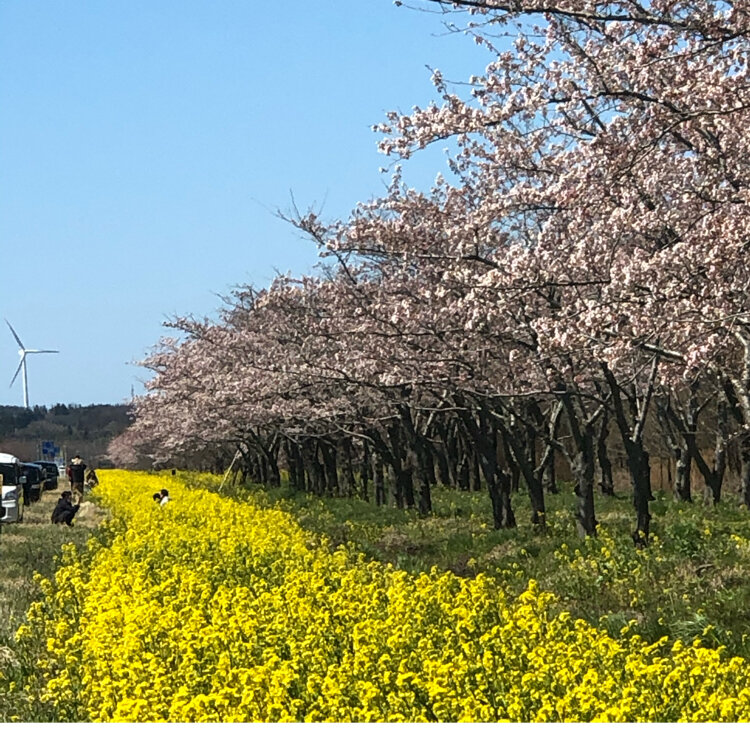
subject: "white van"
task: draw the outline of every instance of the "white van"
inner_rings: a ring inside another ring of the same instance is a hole
[[[11,523],[23,521],[23,499],[22,486],[23,480],[20,461],[13,455],[5,453],[0,453],[0,472],[2,476],[2,497],[0,503],[0,523]]]

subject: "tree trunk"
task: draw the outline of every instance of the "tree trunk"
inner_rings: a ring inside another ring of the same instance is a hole
[[[284,452],[285,452],[288,469],[288,474],[290,487],[295,490],[299,490],[299,480],[297,474],[297,466],[294,454],[294,444],[288,437],[284,442]]]
[[[460,432],[459,431],[458,423],[454,421],[454,424],[446,431],[444,443],[446,460],[447,460],[449,473],[449,483],[452,488],[468,489],[468,473],[466,476],[465,486],[462,485],[461,458],[462,459]]]
[[[341,490],[344,496],[349,497],[354,496],[356,492],[356,483],[353,466],[351,446],[351,438],[345,437],[338,442],[339,451],[342,461],[342,479]]]
[[[441,442],[439,445],[433,443],[432,450],[437,466],[437,474],[440,482],[444,487],[453,486],[451,480],[448,463],[445,453],[445,444]]]
[[[711,497],[713,505],[718,505],[721,500],[721,493],[726,467],[726,443],[721,437],[717,436],[717,439],[714,454],[714,468],[711,474],[711,480],[709,483],[709,488],[711,492]]]
[[[607,440],[609,433],[609,416],[607,411],[605,410],[602,416],[597,441],[597,454],[601,475],[600,489],[603,496],[614,496],[614,487],[611,461],[609,460],[607,448]]]
[[[716,506],[721,500],[721,494],[726,465],[727,419],[727,402],[721,397],[717,404],[717,427],[713,467],[709,467],[697,446],[694,434],[686,436],[691,453],[700,472],[704,479],[705,485],[705,493],[709,501]]]
[[[332,496],[337,496],[339,493],[339,488],[337,458],[337,452],[335,446],[326,440],[321,440],[319,443],[322,460],[323,474],[325,485],[325,493]]]
[[[414,474],[417,481],[417,506],[419,514],[423,516],[429,515],[432,511],[431,492],[431,486],[428,457],[428,449],[421,437],[416,436],[416,444],[412,449],[412,460],[414,467]]]
[[[418,510],[421,515],[426,515],[432,512],[431,493],[431,485],[434,480],[434,471],[431,473],[430,452],[428,441],[418,430],[408,406],[404,405],[399,408],[402,419],[403,434],[406,439],[408,456],[408,472],[407,485],[411,483],[411,495],[413,501],[413,478],[412,469],[416,477],[418,488]],[[407,499],[409,494],[407,490]]]
[[[742,439],[740,445],[741,471],[741,481],[740,496],[742,504],[747,508],[750,508],[750,435],[746,434]]]
[[[402,495],[405,507],[410,510],[415,507],[414,485],[412,469],[408,467],[400,472],[398,479],[402,487]]]
[[[615,417],[626,454],[626,460],[631,479],[633,494],[633,503],[636,513],[636,528],[632,535],[636,546],[645,547],[649,542],[650,520],[649,504],[652,499],[649,455],[643,444],[643,433],[658,366],[658,359],[654,358],[651,373],[645,393],[639,402],[634,386],[631,392],[627,392],[619,386],[613,374],[605,365],[603,369],[609,385]],[[623,393],[627,397],[634,424],[630,425],[626,416],[622,401]]]
[[[691,472],[692,464],[692,458],[690,452],[685,448],[677,447],[674,452],[675,454],[675,471],[673,489],[673,493],[676,499],[686,502],[692,502]]]
[[[456,401],[459,406],[463,407],[459,413],[468,434],[472,437],[477,455],[485,480],[492,507],[493,521],[495,529],[516,527],[516,521],[512,506],[512,500],[510,478],[501,468],[498,462],[497,430],[484,406],[480,404],[479,411],[479,424],[466,407],[462,399],[456,397]]]
[[[305,464],[303,453],[299,445],[294,443],[294,459],[296,467],[297,487],[298,491],[305,492],[310,488],[306,481]]]
[[[626,445],[626,451],[633,489],[633,503],[636,513],[637,525],[632,537],[637,546],[647,546],[649,538],[651,516],[649,510],[649,503],[653,499],[651,490],[649,454],[640,443],[629,441],[631,445]]]
[[[471,455],[470,462],[471,467],[470,482],[471,490],[478,493],[482,488],[479,462],[476,450],[472,450],[470,454]]]
[[[390,497],[394,506],[399,509],[403,510],[405,506],[403,494],[403,488],[399,480],[399,473],[392,464],[389,464],[387,472],[388,476],[388,485]]]
[[[360,466],[360,497],[364,502],[369,502],[369,497],[368,482],[370,471],[370,454],[369,443],[366,439],[362,441],[362,462]]]
[[[594,491],[595,462],[593,421],[596,415],[588,419],[580,396],[571,394],[562,382],[556,388],[566,414],[575,449],[573,453],[565,454],[576,482],[575,489],[577,499],[576,520],[579,535],[595,535],[598,523],[595,516]]]
[[[510,479],[508,475],[500,471],[492,485],[488,482],[488,490],[491,499],[493,511],[493,520],[495,529],[506,528],[516,528],[516,522],[512,506],[512,501]]]
[[[268,473],[268,484],[272,487],[279,487],[281,484],[281,474],[279,469],[277,460],[272,456],[267,457]]]
[[[258,455],[254,454],[252,457],[253,475],[254,482],[257,484],[263,484],[264,480],[263,469],[262,464]]]
[[[278,487],[281,485],[281,475],[278,463],[278,458],[281,441],[279,435],[274,435],[267,447],[262,445],[266,462],[267,470],[267,482],[269,486]]]
[[[559,494],[559,489],[556,483],[556,452],[553,448],[545,468],[544,474],[545,480],[544,485],[545,489],[548,494]]]
[[[416,470],[418,489],[418,511],[420,515],[425,516],[429,515],[432,511],[431,494],[431,484],[428,470],[423,457],[421,459],[418,455],[417,460],[417,470]]]
[[[532,523],[541,528],[546,527],[546,513],[544,493],[542,478],[544,466],[536,466],[535,434],[529,425],[525,439],[521,441],[516,437],[515,424],[506,424],[499,419],[497,423],[503,436],[506,453],[512,453],[514,463],[519,469],[523,476],[529,494],[532,512]]]
[[[657,402],[657,416],[662,428],[665,441],[675,461],[675,472],[672,485],[674,498],[686,502],[692,502],[691,473],[694,450],[694,436],[697,430],[698,410],[695,384],[691,384],[691,393],[687,408],[682,407],[676,393],[666,397],[662,396]]]
[[[507,464],[510,484],[510,492],[519,492],[521,472],[513,454],[508,445],[504,434],[503,436],[502,446],[505,459]]]
[[[389,485],[396,508],[413,508],[415,504],[414,495],[413,480],[410,467],[406,465],[406,460],[402,431],[400,423],[394,422],[388,426],[387,430],[390,446],[389,457]]]
[[[303,451],[307,476],[307,482],[308,490],[318,496],[324,495],[326,487],[324,470],[318,458],[318,440],[306,440],[303,445]]]
[[[437,480],[435,467],[434,454],[426,438],[425,440],[425,457],[426,469],[429,483],[433,486],[437,485]]]
[[[469,466],[468,454],[462,452],[458,466],[457,477],[457,488],[463,491],[470,491]]]
[[[384,476],[384,467],[382,459],[376,451],[373,456],[373,477],[375,501],[377,506],[382,506],[386,504],[386,500]]]
[[[594,492],[595,470],[593,439],[593,430],[588,426],[584,425],[581,434],[582,442],[575,456],[573,467],[576,484],[575,490],[578,500],[576,515],[577,527],[580,535],[595,535],[598,523],[595,515]]]

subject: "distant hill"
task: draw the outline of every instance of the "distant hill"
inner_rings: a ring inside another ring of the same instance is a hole
[[[9,452],[26,461],[41,458],[40,447],[42,441],[52,441],[63,450],[68,460],[78,452],[89,465],[99,467],[107,465],[106,454],[110,440],[124,431],[131,421],[128,415],[129,406],[104,404],[87,406],[57,404],[50,408],[37,406],[31,409],[15,406],[0,406],[0,452]]]

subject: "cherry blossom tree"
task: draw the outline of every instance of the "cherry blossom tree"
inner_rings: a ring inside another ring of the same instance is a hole
[[[597,453],[603,469],[602,491],[613,491],[604,449],[611,416],[625,451],[636,513],[635,542],[646,544],[650,531],[650,463],[644,435],[656,402],[670,442],[680,453],[683,498],[686,465],[697,461],[716,499],[724,472],[719,442],[712,469],[690,441],[698,413],[679,407],[679,398],[696,384],[716,383],[717,437],[740,442],[744,503],[750,507],[750,289],[748,189],[750,79],[748,75],[748,3],[588,1],[423,0],[419,5],[447,12],[466,11],[465,30],[487,50],[491,62],[460,97],[438,69],[432,74],[439,102],[389,115],[380,127],[382,152],[399,162],[437,145],[449,148],[448,172],[426,193],[409,188],[397,165],[387,194],[357,207],[346,221],[324,222],[312,212],[291,220],[317,242],[330,270],[322,278],[279,279],[267,290],[240,289],[217,323],[183,319],[174,325],[186,337],[180,344],[166,339],[146,364],[155,372],[150,395],[136,405],[136,433],[166,456],[204,449],[238,451],[271,482],[279,482],[279,450],[296,484],[338,492],[340,479],[351,490],[357,462],[363,496],[371,477],[382,501],[386,465],[395,503],[429,513],[435,472],[448,481],[480,467],[498,528],[516,523],[510,495],[513,474],[521,474],[531,498],[534,521],[544,524],[544,479],[557,451],[567,458],[576,481],[576,520],[582,533],[595,533],[594,485]],[[464,445],[460,471],[450,452]]]
[[[382,130],[384,152],[406,158],[434,143],[454,139],[458,148],[450,163],[462,186],[482,201],[487,222],[507,229],[509,239],[533,255],[560,299],[561,313],[538,322],[541,348],[553,351],[562,344],[576,350],[587,349],[602,362],[632,477],[638,516],[637,535],[648,535],[647,457],[642,442],[642,429],[657,379],[675,382],[706,368],[720,368],[732,392],[732,401],[747,426],[747,277],[746,248],[747,78],[747,9],[745,3],[593,3],[587,2],[507,3],[483,2],[434,3],[445,9],[465,8],[475,17],[467,29],[495,55],[484,75],[474,77],[472,94],[465,101],[449,91],[439,71],[434,77],[442,102],[407,114],[392,113]],[[501,28],[514,36],[512,51],[495,49],[488,35]],[[627,389],[640,411],[632,422],[617,406]]]

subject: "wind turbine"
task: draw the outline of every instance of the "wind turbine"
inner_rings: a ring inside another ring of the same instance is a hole
[[[25,348],[18,335],[7,319],[5,319],[7,324],[11,331],[20,348],[19,351],[20,360],[19,365],[10,383],[11,388],[20,372],[23,371],[23,386],[24,404],[25,408],[29,409],[28,388],[27,376],[26,355],[34,353],[59,353],[59,350],[52,350],[30,349]]]

